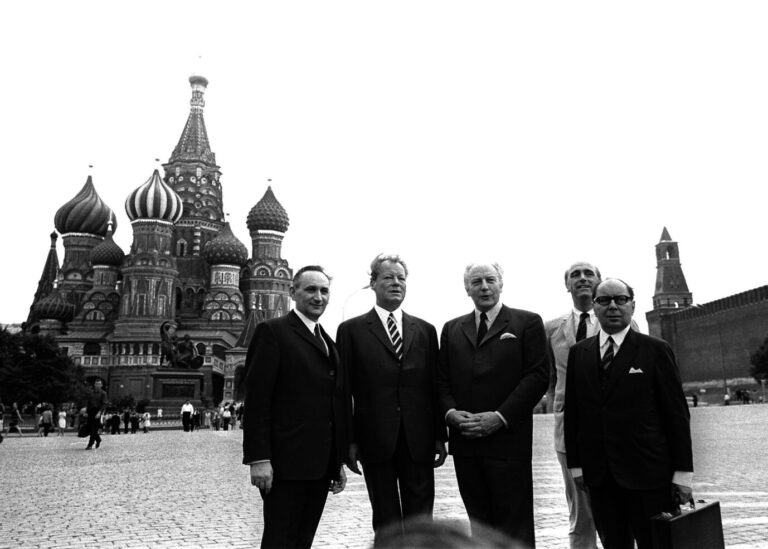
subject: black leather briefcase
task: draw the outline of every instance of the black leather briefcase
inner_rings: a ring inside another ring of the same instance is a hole
[[[651,533],[654,549],[725,549],[720,506],[718,501],[707,503],[700,500],[695,508],[683,508],[680,514],[674,515],[663,513],[651,518]]]

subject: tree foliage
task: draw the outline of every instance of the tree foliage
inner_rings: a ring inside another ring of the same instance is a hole
[[[3,329],[0,333],[0,397],[5,402],[33,403],[46,402],[57,404],[69,401],[81,401],[86,393],[85,379],[82,367],[75,365],[72,361],[58,346],[52,337],[36,334],[20,333],[12,334]]]
[[[763,379],[768,379],[768,336],[766,338],[758,349],[750,355],[750,365],[749,374],[759,382]]]

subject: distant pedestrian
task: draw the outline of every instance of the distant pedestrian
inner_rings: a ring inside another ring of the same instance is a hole
[[[115,434],[120,434],[120,416],[117,410],[115,410],[110,417],[109,423],[111,428],[110,432],[114,435]]]
[[[189,432],[191,427],[192,415],[194,411],[194,408],[189,400],[186,400],[181,409],[181,416],[183,429],[185,432]]]
[[[95,448],[99,448],[101,441],[99,430],[102,416],[108,403],[107,393],[102,389],[102,380],[97,378],[94,382],[93,388],[87,399],[86,410],[90,436],[86,450],[92,449],[95,442]]]
[[[60,409],[58,413],[57,422],[58,432],[58,436],[64,436],[64,430],[67,425],[67,414],[64,409]]]
[[[225,407],[224,411],[222,415],[223,425],[223,427],[222,427],[224,431],[228,431],[231,418],[231,413],[229,409]]]
[[[122,415],[122,418],[124,426],[124,434],[128,434],[129,432],[130,420],[131,413],[130,415],[130,410],[129,408],[125,408]]]
[[[4,413],[5,407],[0,398],[0,442],[4,441],[3,440],[4,426]]]
[[[17,402],[13,402],[9,420],[8,434],[15,430],[19,435],[19,436],[23,436],[21,426],[24,422],[20,412],[18,406]]]
[[[692,397],[693,407],[697,407],[698,403],[698,397],[696,393],[694,393]]]
[[[43,436],[47,437],[51,431],[53,427],[53,415],[51,409],[49,405],[45,405],[42,412],[41,417],[41,427]]]
[[[147,411],[146,410],[142,416],[142,427],[143,431],[145,434],[149,432],[149,429],[151,425],[151,414]]]
[[[139,428],[140,416],[135,409],[132,409],[130,418],[131,430],[131,434],[136,434]]]
[[[163,412],[162,408],[158,408],[157,411],[157,417],[158,421],[163,419]]]

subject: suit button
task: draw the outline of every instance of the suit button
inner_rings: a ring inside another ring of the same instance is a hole
[[[400,406],[397,406],[396,409],[397,412],[400,412],[401,410]]]
[[[330,372],[329,372],[331,377],[334,377],[335,375],[335,370],[330,370]]]

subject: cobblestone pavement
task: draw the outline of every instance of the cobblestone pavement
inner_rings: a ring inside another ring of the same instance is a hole
[[[201,431],[193,433],[158,431],[148,434],[105,436],[100,450],[84,452],[85,440],[74,437],[7,437],[0,447],[0,492],[4,503],[0,509],[0,548],[64,548],[85,547],[173,548],[256,547],[261,533],[261,502],[257,491],[248,483],[247,468],[240,464],[242,431]],[[768,458],[768,405],[692,408],[696,476],[694,490],[696,497],[721,502],[727,547],[739,548],[768,547],[768,477],[764,474]],[[535,416],[534,466],[537,544],[538,548],[567,548],[567,513],[559,467],[552,451],[552,416]],[[362,478],[352,474],[345,492],[330,497],[315,540],[316,548],[363,548],[371,545],[370,509]],[[436,517],[467,521],[450,460],[437,473]]]

